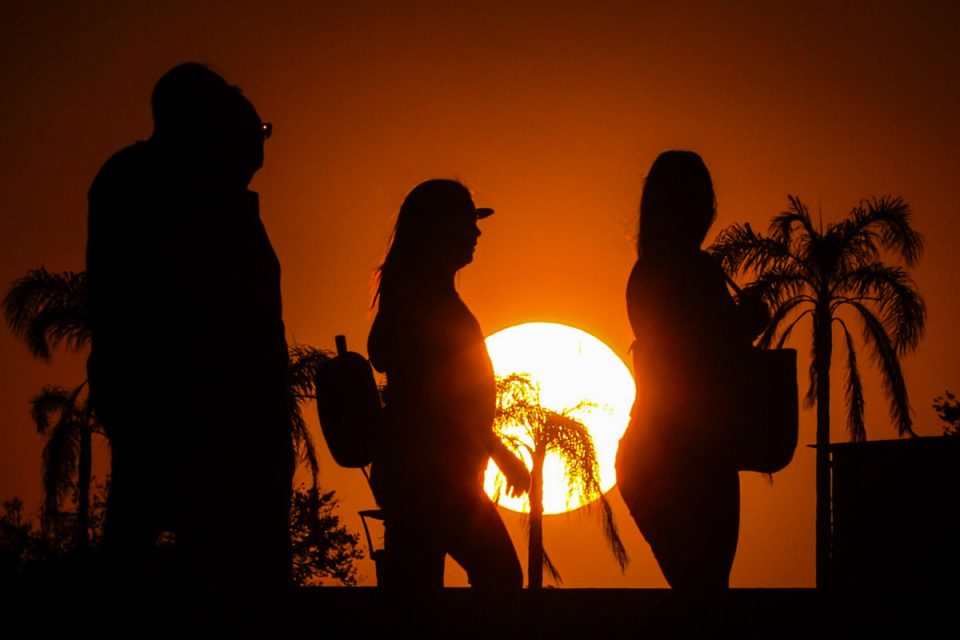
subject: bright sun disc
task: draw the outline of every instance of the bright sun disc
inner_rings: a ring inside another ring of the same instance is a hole
[[[526,373],[540,386],[541,406],[560,413],[586,400],[593,406],[570,413],[587,427],[593,439],[598,458],[602,491],[607,492],[616,483],[615,458],[619,440],[627,426],[635,392],[634,381],[623,361],[604,343],[584,331],[556,323],[526,323],[499,331],[485,340],[497,376],[505,376],[512,373]],[[568,484],[564,477],[562,460],[552,452],[547,454],[544,464],[544,514],[553,514],[573,510],[583,506],[575,496],[568,501]],[[500,492],[499,504],[513,511],[529,512],[529,500],[527,496],[516,498]],[[485,491],[493,498],[496,492],[495,480],[498,470],[491,459],[485,474]],[[525,457],[528,469],[532,462]]]

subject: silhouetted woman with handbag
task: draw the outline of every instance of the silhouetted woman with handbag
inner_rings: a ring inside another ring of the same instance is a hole
[[[749,310],[737,306],[727,290],[722,269],[700,248],[715,217],[715,198],[711,177],[700,156],[690,151],[667,151],[657,157],[646,179],[640,206],[638,256],[627,286],[628,314],[635,337],[633,352],[637,394],[631,421],[621,441],[617,459],[618,487],[675,595],[697,612],[707,613],[724,598],[737,545],[739,521],[739,477],[725,432],[731,398],[737,393],[737,362],[763,326],[763,314],[754,303]]]
[[[372,465],[371,482],[375,496],[385,515],[385,550],[381,575],[383,587],[414,592],[433,591],[443,587],[444,561],[447,553],[463,566],[473,587],[493,591],[520,590],[523,577],[517,554],[494,504],[483,491],[483,473],[492,455],[516,493],[528,490],[529,475],[523,462],[507,450],[493,431],[496,396],[495,378],[479,323],[455,291],[456,272],[471,262],[480,231],[476,222],[494,212],[475,206],[469,191],[456,180],[430,180],[415,187],[402,204],[388,253],[380,268],[376,298],[378,311],[368,339],[368,352],[374,368],[387,374],[384,431]]]

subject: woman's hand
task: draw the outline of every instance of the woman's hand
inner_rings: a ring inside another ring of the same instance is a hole
[[[519,497],[529,491],[531,480],[530,474],[524,462],[497,439],[496,443],[491,453],[493,460],[506,478],[508,494],[514,497]]]
[[[521,459],[511,453],[503,465],[498,464],[498,466],[504,474],[507,482],[507,486],[508,494],[514,497],[518,497],[528,492],[530,488],[531,480],[530,474],[525,464]]]

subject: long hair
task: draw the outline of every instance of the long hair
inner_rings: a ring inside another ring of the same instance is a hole
[[[411,190],[401,205],[386,256],[375,277],[376,287],[373,303],[376,304],[382,293],[397,284],[424,279],[437,269],[438,257],[444,249],[452,223],[451,209],[471,200],[470,191],[459,181],[447,179],[433,179],[421,183]]]
[[[637,247],[639,257],[654,252],[667,252],[700,247],[716,216],[716,205],[713,185],[708,169],[699,155],[693,152],[672,150],[661,153],[654,162],[647,176],[641,198]]]

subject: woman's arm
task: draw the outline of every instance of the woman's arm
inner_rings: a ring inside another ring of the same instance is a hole
[[[762,299],[748,291],[734,299],[728,288],[726,275],[710,255],[700,252],[694,275],[685,293],[694,308],[690,311],[700,323],[703,338],[721,351],[737,350],[749,347],[769,322],[769,313]]]
[[[503,473],[507,481],[508,493],[512,496],[517,497],[529,491],[531,479],[529,472],[524,462],[514,453],[491,431],[487,444],[487,448],[496,465]]]

